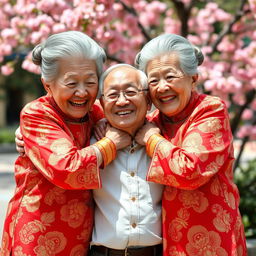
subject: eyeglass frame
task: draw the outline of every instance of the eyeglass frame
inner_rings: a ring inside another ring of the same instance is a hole
[[[128,96],[127,98],[126,92],[127,88],[126,90],[121,90],[117,93],[115,94],[117,94],[117,98],[115,99],[105,98],[107,97],[103,94],[100,95],[107,101],[110,102],[114,102],[118,101],[119,98],[121,94],[122,93],[126,100],[131,100],[131,99],[136,97],[140,92],[149,91],[149,89],[148,88],[140,89],[136,88],[137,91],[135,95],[131,96]],[[136,89],[133,87],[132,87],[132,88]]]

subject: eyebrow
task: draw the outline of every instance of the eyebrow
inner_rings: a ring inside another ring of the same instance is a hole
[[[127,87],[125,89],[132,87],[137,89],[140,87],[138,86],[137,85],[137,84],[133,82],[129,83],[129,82],[122,85]],[[119,84],[113,84],[108,86],[110,87],[107,89],[111,90],[112,89],[113,90],[117,90],[116,86],[117,87],[119,87]]]
[[[182,70],[175,69],[171,67],[167,67],[169,68],[163,69],[164,74],[165,73],[171,72],[178,73],[183,73]],[[154,71],[156,72],[148,73],[149,74],[152,76],[153,76],[159,73],[159,71]]]
[[[65,74],[64,79],[64,80],[68,79],[68,78],[73,76],[77,76],[78,74],[74,72],[69,72]],[[98,76],[94,73],[88,73],[84,75],[87,77],[93,77],[93,76],[97,77]]]

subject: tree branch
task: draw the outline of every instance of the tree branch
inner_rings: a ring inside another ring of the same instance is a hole
[[[247,0],[241,0],[240,6],[237,11],[235,15],[234,16],[233,20],[225,27],[219,35],[215,42],[213,43],[212,48],[212,52],[207,55],[210,56],[216,52],[217,51],[217,47],[220,42],[221,42],[224,37],[225,36],[231,32],[232,30],[233,25],[238,21],[239,21],[241,17],[250,12],[250,10],[243,10],[245,5],[247,2]]]
[[[146,30],[140,22],[139,23],[138,15],[134,9],[134,8],[128,6],[122,1],[116,1],[120,3],[121,3],[125,10],[129,13],[130,13],[137,18],[137,24],[145,38],[146,38],[147,41],[150,41],[152,39],[149,34],[148,34]]]
[[[181,22],[181,35],[185,37],[187,37],[189,31],[188,30],[188,21],[190,17],[192,8],[194,5],[196,1],[194,0],[192,0],[188,6],[186,7],[183,2],[182,2],[178,0],[172,0],[172,4],[173,3],[176,10],[178,16]]]

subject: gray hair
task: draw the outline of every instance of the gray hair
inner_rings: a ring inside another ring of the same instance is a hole
[[[74,56],[80,56],[91,60],[95,60],[97,68],[97,72],[100,77],[103,69],[103,64],[106,59],[106,55],[104,51],[95,41],[85,34],[81,32],[77,31],[68,31],[51,35],[44,43],[39,44],[33,49],[32,54],[32,60],[35,64],[40,66],[41,70],[41,76],[47,81],[53,81],[58,73],[58,61],[63,58]]]
[[[136,70],[138,72],[140,84],[142,87],[142,89],[148,89],[148,83],[146,74],[140,70],[136,68],[131,65],[127,64],[117,64],[108,68],[101,76],[99,81],[99,85],[98,98],[100,98],[100,97],[103,93],[104,86],[104,82],[109,73],[115,69],[119,68],[120,67],[127,67]]]
[[[203,54],[199,48],[194,46],[185,38],[181,36],[174,34],[163,34],[149,41],[142,49],[137,55],[135,59],[135,65],[141,70],[145,72],[147,67],[148,62],[155,58],[168,53],[177,53],[179,60],[180,66],[183,72],[188,75],[194,75],[198,73],[197,67],[202,64],[204,58]]]

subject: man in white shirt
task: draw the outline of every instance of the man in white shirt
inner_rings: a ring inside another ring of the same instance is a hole
[[[90,256],[118,255],[133,256],[162,256],[161,218],[161,201],[163,186],[155,183],[147,182],[146,177],[147,172],[151,159],[147,156],[145,148],[135,143],[133,139],[138,129],[144,124],[146,114],[151,105],[148,95],[147,77],[144,73],[129,65],[125,64],[118,64],[107,69],[101,77],[100,82],[101,103],[106,117],[111,126],[112,132],[124,131],[130,134],[132,143],[129,147],[118,150],[116,159],[109,164],[101,172],[102,188],[93,191],[94,198],[96,203],[95,214],[95,224],[91,243]]]

